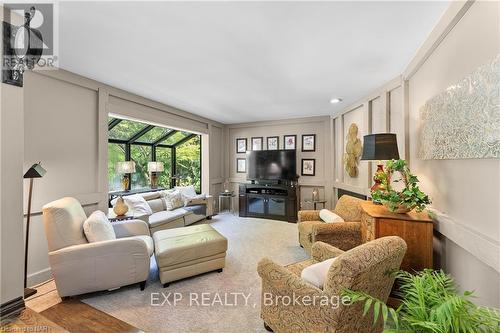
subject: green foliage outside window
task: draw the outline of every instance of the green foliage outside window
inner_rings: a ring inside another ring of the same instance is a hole
[[[200,170],[201,166],[200,151],[201,147],[200,140],[200,136],[196,136],[181,145],[177,146],[177,150],[176,157],[177,163],[176,167],[177,175],[180,179],[180,183],[182,186],[193,185],[197,192],[201,192],[201,185]]]
[[[197,191],[201,193],[201,136],[198,135],[179,145],[177,144],[192,134],[192,133],[154,126],[133,141],[129,141],[148,125],[143,123],[127,120],[118,120],[113,117],[109,117],[108,124],[115,124],[109,131],[109,139],[114,141],[108,143],[108,175],[109,191],[122,191],[121,179],[122,175],[116,173],[115,168],[117,162],[126,160],[126,146],[130,145],[130,159],[136,162],[136,172],[131,175],[131,189],[146,188],[150,186],[150,176],[147,169],[148,163],[153,160],[153,149],[155,149],[156,161],[163,162],[165,171],[158,174],[158,187],[171,188],[173,184],[172,179],[173,173],[172,156],[174,148],[176,152],[176,176],[178,176],[177,185],[193,185]],[[173,133],[156,147],[151,144],[160,139],[168,133]],[[147,144],[138,144],[142,142]]]
[[[165,188],[171,188],[172,164],[172,157],[171,148],[161,147],[156,147],[156,161],[163,162],[165,171],[159,174],[158,181],[158,186]]]
[[[152,161],[152,151],[151,146],[139,145],[132,144],[130,154],[131,152],[131,160],[135,161],[136,165],[136,172],[132,176],[132,180],[131,185],[132,189],[137,189],[147,187],[150,185],[150,182],[148,170],[147,171],[148,162]]]
[[[115,170],[115,166],[117,162],[125,161],[125,144],[108,143],[108,182],[110,191],[117,191],[122,190],[121,179],[121,175],[117,174]]]

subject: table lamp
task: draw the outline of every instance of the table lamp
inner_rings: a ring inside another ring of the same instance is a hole
[[[41,166],[40,162],[39,162],[32,165],[27,171],[22,178],[30,179],[29,188],[28,200],[26,229],[25,244],[24,281],[24,298],[27,298],[36,293],[36,289],[27,288],[27,277],[28,255],[29,233],[31,214],[32,195],[33,187],[33,178],[40,178],[44,176],[47,171]]]
[[[122,162],[117,162],[115,166],[116,173],[123,174],[122,183],[123,191],[125,191],[129,190],[130,182],[130,174],[136,172],[136,166],[134,161],[126,161]]]
[[[382,160],[390,160],[394,159],[396,160],[400,159],[397,144],[396,134],[388,133],[381,133],[377,134],[364,135],[363,139],[363,152],[360,160],[377,161],[377,169],[373,178],[375,183],[371,188],[372,193],[380,188],[381,183],[380,179],[377,175],[384,172]]]
[[[155,188],[157,187],[158,179],[158,173],[163,172],[164,170],[164,163],[162,162],[148,162],[148,168],[147,166],[148,171],[150,174],[151,188]]]

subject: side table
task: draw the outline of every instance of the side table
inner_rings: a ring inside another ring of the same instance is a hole
[[[224,200],[229,201],[229,205],[228,205],[230,214],[231,213],[234,214],[234,209],[233,200],[236,196],[237,195],[233,192],[220,192],[218,198],[218,204],[219,202],[218,210],[219,208],[219,213],[221,213],[224,211],[220,208],[222,207],[222,203]]]
[[[407,244],[407,251],[405,256],[401,265],[401,269],[411,272],[418,271],[428,268],[433,268],[433,222],[426,211],[418,213],[414,211],[404,214],[397,214],[386,210],[384,206],[380,205],[376,205],[371,202],[366,202],[362,204],[361,231],[361,235],[363,242],[367,242],[377,238],[388,236],[398,236],[405,240]]]
[[[109,208],[107,217],[110,222],[115,222],[119,221],[130,220],[134,218],[133,215],[133,213],[129,210],[125,215],[117,216],[114,212],[112,208]]]

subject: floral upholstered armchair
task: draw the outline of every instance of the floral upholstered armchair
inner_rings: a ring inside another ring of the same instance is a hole
[[[347,195],[343,195],[338,201],[333,212],[343,218],[345,222],[341,222],[327,223],[321,220],[319,216],[319,211],[309,210],[303,210],[298,212],[298,219],[299,243],[305,249],[307,253],[310,253],[312,244],[317,241],[321,241],[327,243],[345,251],[355,247],[362,243],[361,234],[361,203],[366,201]]]
[[[258,272],[262,280],[261,315],[266,329],[277,333],[320,332],[351,333],[355,332],[378,333],[382,331],[382,324],[380,320],[374,326],[372,309],[367,315],[363,316],[363,301],[350,305],[347,298],[343,299],[342,290],[347,289],[363,292],[387,302],[394,280],[394,274],[390,274],[398,270],[407,248],[405,241],[397,236],[381,237],[345,252],[322,242],[316,242],[312,247],[312,258],[298,263],[283,267],[266,258],[262,259],[258,265]],[[336,258],[329,268],[322,290],[300,278],[301,271],[306,267],[313,264],[334,257]]]

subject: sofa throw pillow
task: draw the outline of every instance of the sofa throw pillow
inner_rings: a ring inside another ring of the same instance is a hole
[[[180,192],[183,197],[193,197],[197,196],[196,190],[195,189],[193,185],[188,185],[190,186],[176,186],[175,189],[176,190]]]
[[[310,283],[318,288],[323,289],[324,283],[326,279],[329,269],[336,258],[332,258],[309,266],[303,269],[301,273],[301,278],[306,281]]]
[[[165,203],[168,211],[170,211],[184,206],[184,203],[181,192],[180,192],[176,190],[171,192],[167,191],[164,194]]]
[[[123,198],[125,202],[133,212],[133,216],[136,217],[153,214],[153,212],[151,208],[147,202],[142,195],[136,194],[133,195],[123,196]]]
[[[95,211],[84,221],[83,226],[84,232],[87,239],[89,243],[111,240],[117,239],[113,228],[106,215],[101,211]]]
[[[327,209],[321,209],[319,215],[320,219],[327,223],[345,222],[343,218],[338,215]]]
[[[191,197],[183,196],[184,206],[188,206],[201,205],[206,204],[206,196],[205,194],[202,194]]]

